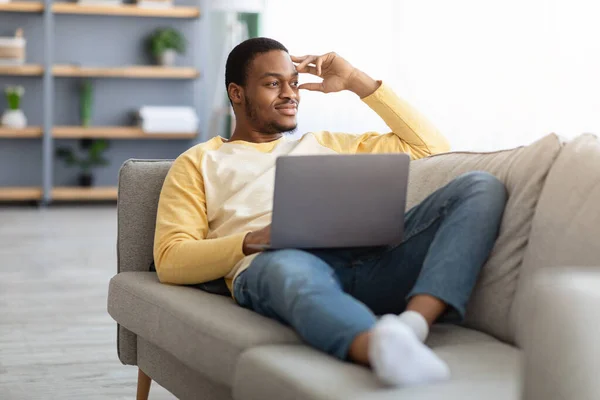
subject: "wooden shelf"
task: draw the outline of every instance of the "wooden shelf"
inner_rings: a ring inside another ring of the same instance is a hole
[[[40,76],[44,73],[44,68],[40,65],[22,65],[12,66],[0,65],[0,75],[23,76]]]
[[[83,187],[56,187],[52,189],[52,200],[61,201],[86,201],[117,200],[117,187],[91,187],[87,188]]]
[[[176,6],[169,8],[163,9],[141,8],[134,4],[124,4],[117,6],[106,6],[80,5],[76,3],[57,2],[53,4],[52,9],[54,13],[59,14],[101,15],[120,16],[154,17],[175,18],[196,18],[200,16],[200,10],[195,7],[188,7]]]
[[[32,2],[12,1],[14,2],[4,3],[0,4],[0,12],[10,12],[33,13],[41,13],[44,9],[44,4],[41,2]]]
[[[199,77],[199,72],[195,68],[187,67],[169,67],[147,66],[111,67],[84,67],[68,65],[57,65],[53,67],[53,75],[60,77],[87,77],[110,78],[126,78],[149,79],[193,79]]]
[[[41,200],[42,196],[42,187],[0,187],[0,201],[24,201]]]
[[[42,137],[43,131],[42,127],[27,127],[23,129],[17,129],[2,127],[0,125],[0,138],[37,138]]]
[[[58,126],[53,129],[53,138],[90,138],[125,139],[191,139],[196,137],[197,133],[187,134],[189,133],[163,133],[149,134],[145,133],[138,127],[90,127],[66,126]]]

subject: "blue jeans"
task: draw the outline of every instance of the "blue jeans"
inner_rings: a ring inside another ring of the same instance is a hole
[[[358,334],[370,330],[375,324],[377,315],[403,312],[410,298],[419,294],[431,295],[447,303],[449,312],[459,320],[464,317],[465,308],[482,266],[485,262],[496,240],[507,196],[504,185],[492,175],[482,172],[471,172],[458,177],[426,198],[423,202],[408,211],[405,218],[405,238],[401,245],[363,248],[304,250],[290,249],[270,251],[259,254],[247,269],[238,276],[234,283],[234,296],[239,305],[291,326],[310,345],[345,361],[351,343]]]

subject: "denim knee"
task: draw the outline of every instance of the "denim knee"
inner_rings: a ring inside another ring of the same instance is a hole
[[[475,195],[483,201],[487,209],[491,211],[496,211],[501,212],[504,208],[508,196],[505,184],[492,174],[484,171],[473,171],[460,175],[456,180],[457,184],[462,188],[461,194],[465,196]]]
[[[306,284],[317,285],[326,280],[328,284],[332,280],[337,282],[332,268],[321,259],[307,252],[293,249],[283,249],[285,250],[268,251],[257,256],[246,273],[248,279],[255,280],[258,286],[266,289],[266,286],[274,285],[280,287],[286,286],[295,289]],[[294,289],[288,292],[294,292]]]

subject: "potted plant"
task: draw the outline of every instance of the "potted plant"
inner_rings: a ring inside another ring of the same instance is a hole
[[[186,42],[184,36],[177,30],[173,28],[159,28],[150,35],[147,43],[149,52],[160,65],[165,66],[170,66],[174,64],[177,53],[184,54],[186,50]]]
[[[8,109],[4,111],[1,120],[1,125],[18,129],[25,128],[27,124],[27,120],[23,112],[20,108],[22,98],[25,92],[24,88],[21,86],[7,86],[4,91],[8,106]]]
[[[56,152],[57,157],[63,159],[67,166],[77,166],[81,169],[78,178],[78,185],[84,187],[89,187],[93,185],[92,167],[108,165],[108,161],[103,156],[103,152],[108,149],[109,145],[108,141],[104,139],[92,140],[94,139],[83,139],[81,142],[81,148],[86,151],[85,157],[79,157],[73,149],[66,147],[59,147]]]

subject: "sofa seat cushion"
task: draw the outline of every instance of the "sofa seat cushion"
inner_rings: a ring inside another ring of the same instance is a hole
[[[235,400],[262,400],[267,399],[290,400],[308,399],[319,400],[415,400],[516,400],[520,398],[520,351],[485,334],[457,326],[442,325],[434,327],[428,343],[450,365],[452,376],[449,382],[406,388],[389,388],[382,385],[367,368],[339,361],[332,357],[302,345],[281,345],[263,346],[248,350],[242,354],[236,373],[233,391]]]
[[[109,285],[108,310],[111,316],[121,325],[155,345],[167,351],[189,367],[220,383],[231,386],[237,361],[241,353],[246,349],[264,344],[276,344],[299,343],[299,339],[293,331],[277,322],[263,317],[236,305],[231,298],[207,293],[195,288],[161,284],[154,272],[123,272],[112,278]]]

